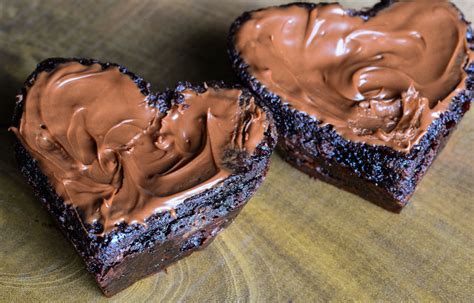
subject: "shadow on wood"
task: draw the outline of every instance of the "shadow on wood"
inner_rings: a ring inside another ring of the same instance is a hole
[[[0,106],[3,108],[0,112],[0,126],[11,126],[11,119],[15,102],[15,96],[19,91],[21,87],[21,82],[13,78],[9,72],[5,69],[4,62],[8,62],[8,64],[18,61],[18,57],[4,52],[0,50],[0,62],[2,62],[2,65],[0,65]]]

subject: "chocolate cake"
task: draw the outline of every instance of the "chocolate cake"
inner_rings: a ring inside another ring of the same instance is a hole
[[[345,189],[394,212],[400,212],[412,195],[417,185],[469,107],[472,100],[474,80],[473,47],[474,41],[471,28],[457,8],[447,1],[381,1],[372,8],[359,11],[344,8],[337,3],[327,4],[296,3],[244,13],[231,26],[229,38],[229,53],[233,67],[243,83],[252,90],[273,113],[280,135],[278,146],[285,160],[309,175]]]
[[[41,62],[27,80],[16,104],[12,130],[17,136],[16,155],[22,172],[38,197],[85,262],[88,270],[94,277],[105,295],[111,296],[140,279],[163,269],[172,263],[208,245],[216,235],[234,219],[264,179],[276,140],[276,130],[270,113],[255,104],[254,97],[245,89],[220,83],[197,85],[181,83],[171,90],[156,94],[151,92],[148,83],[119,65],[87,59],[71,59],[53,58]]]

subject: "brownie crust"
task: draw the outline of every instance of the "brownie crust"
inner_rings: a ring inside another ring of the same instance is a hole
[[[218,233],[232,222],[265,178],[268,168],[269,160],[277,140],[276,129],[270,112],[265,109],[269,121],[264,138],[251,156],[246,153],[234,153],[227,156],[226,160],[234,172],[219,185],[187,199],[174,210],[155,214],[147,219],[145,224],[120,225],[110,232],[100,236],[100,226],[91,226],[83,224],[77,209],[64,203],[63,199],[59,197],[39,167],[37,162],[16,138],[15,145],[16,158],[22,173],[43,205],[53,218],[59,228],[70,241],[80,256],[84,259],[87,269],[94,277],[105,295],[109,297],[126,288],[142,278],[157,272],[193,252],[209,245]],[[105,68],[115,65],[123,73],[129,76],[152,104],[164,113],[173,104],[181,102],[185,98],[179,93],[188,88],[201,93],[209,86],[216,88],[241,88],[237,86],[230,86],[220,82],[216,82],[199,85],[192,85],[186,82],[180,83],[173,89],[157,94],[150,93],[149,84],[125,68],[113,63],[102,63],[96,60],[77,58],[70,59],[52,58],[39,63],[36,69],[28,78],[23,89],[18,96],[13,119],[13,126],[19,127],[27,88],[31,86],[39,73],[53,70],[58,64],[74,61],[85,65],[100,64]],[[240,101],[253,97],[245,88]]]
[[[388,147],[353,142],[342,137],[330,125],[322,126],[320,122],[303,112],[292,108],[277,95],[266,89],[250,72],[247,64],[236,49],[234,42],[237,31],[251,16],[251,12],[246,12],[235,20],[230,29],[228,40],[228,52],[233,68],[242,83],[258,96],[261,101],[272,110],[279,132],[278,149],[283,158],[295,167],[311,176],[322,180],[360,196],[392,212],[400,212],[412,195],[417,185],[464,115],[470,108],[474,87],[474,63],[464,68],[467,74],[466,89],[453,97],[447,110],[429,126],[428,131],[414,147],[407,153],[400,152]],[[383,0],[371,8],[358,11],[350,9],[346,10],[350,15],[357,16],[367,20],[397,1]],[[290,3],[281,7],[296,5],[310,10],[328,4],[298,3]],[[467,38],[470,50],[474,50],[474,41],[472,28],[468,25]],[[463,15],[459,12],[460,19],[467,23]]]

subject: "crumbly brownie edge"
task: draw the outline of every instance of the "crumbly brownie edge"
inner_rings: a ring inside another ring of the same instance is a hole
[[[262,158],[260,162],[255,162],[251,170],[245,174],[237,176],[215,189],[209,191],[204,195],[191,198],[176,208],[176,219],[168,212],[160,214],[154,216],[155,222],[149,223],[146,229],[137,225],[135,230],[119,233],[119,237],[136,237],[126,248],[119,244],[115,248],[108,245],[101,247],[101,243],[109,240],[92,236],[88,237],[74,208],[65,204],[48,183],[47,179],[39,169],[37,163],[18,141],[15,146],[22,173],[33,188],[36,195],[50,214],[64,235],[69,239],[106,296],[110,296],[129,286],[141,278],[159,271],[176,261],[204,247],[214,239],[218,232],[233,220],[263,181],[268,170],[269,158]],[[114,263],[107,263],[111,258]],[[113,252],[118,249],[119,253]]]
[[[388,192],[386,188],[378,186],[371,182],[359,177],[348,167],[334,163],[321,156],[312,156],[307,154],[307,150],[303,148],[298,149],[294,146],[299,146],[301,141],[294,137],[290,140],[286,138],[281,138],[278,146],[278,150],[284,160],[296,168],[314,178],[322,180],[337,187],[357,195],[375,204],[395,213],[399,213],[408,202],[413,192],[409,193],[403,199],[398,199],[393,197],[392,193]],[[438,133],[438,137],[433,140],[433,144],[421,154],[420,164],[416,167],[414,176],[415,184],[419,181],[446,143],[456,126],[451,126],[451,119],[447,124],[443,124],[442,130]]]
[[[414,192],[416,186],[432,162],[439,150],[446,140],[441,140],[449,135],[460,121],[465,112],[469,109],[474,89],[474,63],[466,67],[468,78],[466,82],[466,89],[462,91],[453,98],[448,110],[431,124],[427,132],[417,145],[413,147],[409,153],[405,154],[384,146],[377,146],[352,142],[343,138],[330,126],[320,127],[318,121],[303,112],[294,109],[282,101],[280,97],[267,90],[249,71],[249,67],[235,48],[234,37],[239,29],[251,16],[251,12],[246,12],[235,20],[230,29],[228,40],[228,52],[233,68],[242,83],[253,91],[273,112],[280,136],[279,146],[284,152],[283,157],[291,163],[300,163],[310,158],[314,162],[330,164],[334,170],[340,170],[348,173],[344,175],[346,185],[357,179],[361,179],[368,186],[381,194],[378,200],[385,199],[388,203],[380,202],[376,204],[398,213]],[[347,11],[352,15],[359,16],[366,20],[374,16],[380,11],[398,1],[389,1],[378,2],[374,7],[358,11],[351,9]],[[326,3],[315,4],[309,3],[291,3],[282,6],[296,5],[309,9],[325,5]],[[474,40],[471,27],[468,26],[467,38],[470,48],[474,50]],[[308,172],[308,168],[302,170],[315,177],[322,177],[317,171],[321,165],[317,165],[313,167],[314,173]],[[289,149],[306,156],[302,159],[294,158],[296,153],[288,153]],[[349,185],[346,189],[364,197],[364,193],[355,188],[349,189]],[[469,24],[461,13],[458,9],[460,20]],[[323,176],[322,180],[331,181]],[[444,129],[450,130],[445,134]]]
[[[206,247],[214,240],[218,233],[230,224],[240,212],[262,181],[264,177],[257,177],[245,183],[245,184],[239,191],[230,193],[225,199],[225,203],[231,205],[231,209],[226,211],[225,215],[221,215],[222,210],[213,209],[208,206],[201,207],[199,211],[184,220],[176,222],[171,226],[183,226],[176,235],[172,237],[167,241],[159,245],[152,246],[140,252],[127,255],[120,263],[109,269],[106,274],[97,279],[105,295],[110,296],[127,287],[144,277],[160,271],[175,262],[193,253]],[[115,278],[123,276],[120,280]]]

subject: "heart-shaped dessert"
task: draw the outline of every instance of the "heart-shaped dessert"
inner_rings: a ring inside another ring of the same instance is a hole
[[[257,94],[273,111],[280,133],[279,145],[286,160],[306,173],[351,191],[388,209],[398,212],[407,202],[418,183],[454,128],[468,109],[472,99],[473,81],[472,31],[457,8],[448,1],[382,1],[370,9],[361,11],[343,9],[339,4],[323,4],[297,3],[245,13],[234,22],[229,36],[229,52],[233,66],[241,80]]]
[[[150,93],[148,84],[121,66],[83,59],[48,59],[41,63],[29,78],[18,100],[12,129],[19,140],[16,149],[21,170],[59,226],[85,261],[88,269],[95,277],[105,295],[110,296],[143,277],[160,270],[197,249],[205,247],[220,231],[232,221],[264,179],[277,136],[270,115],[256,105],[251,94],[245,90],[220,84],[195,86],[185,83],[178,85],[176,89],[157,94]]]

